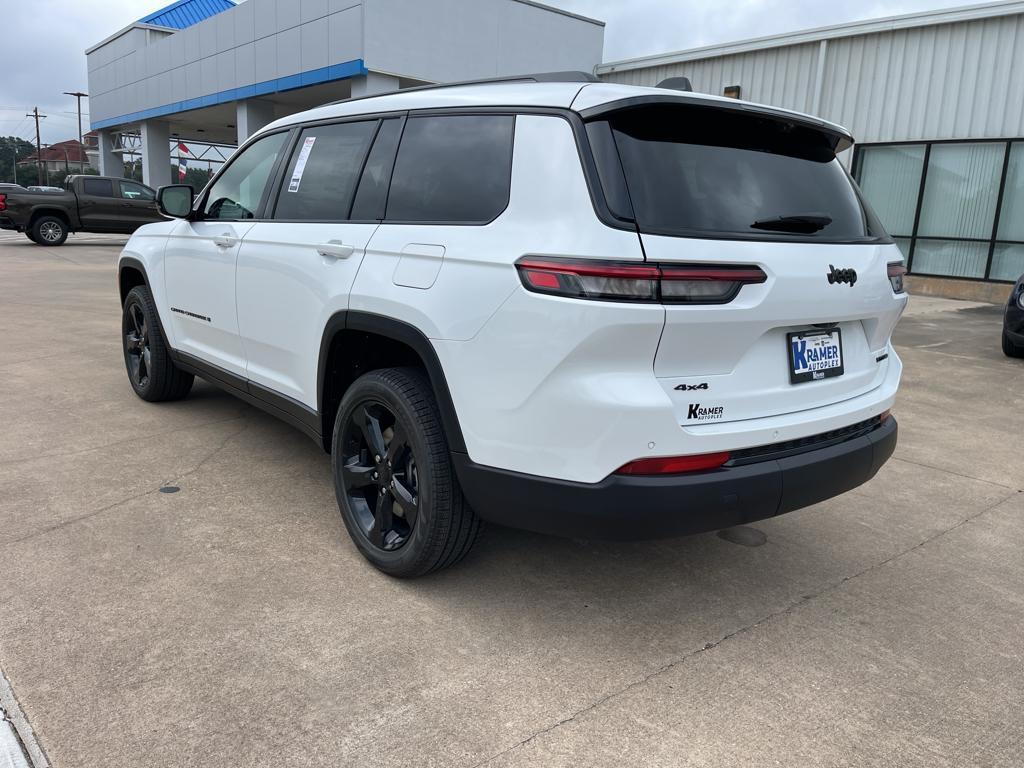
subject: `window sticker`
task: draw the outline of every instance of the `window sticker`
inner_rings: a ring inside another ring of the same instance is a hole
[[[289,186],[288,191],[294,193],[299,191],[303,174],[309,157],[316,140],[316,136],[310,136],[305,139],[296,164]]]

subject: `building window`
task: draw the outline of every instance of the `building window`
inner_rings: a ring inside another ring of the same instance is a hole
[[[857,146],[853,172],[867,199],[904,255],[911,273],[946,277],[1014,281],[1024,272],[1024,141],[957,141]]]

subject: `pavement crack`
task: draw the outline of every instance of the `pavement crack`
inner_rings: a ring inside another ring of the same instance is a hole
[[[114,502],[96,510],[74,517],[63,520],[58,523],[11,540],[0,542],[0,546],[10,546],[45,535],[82,521],[90,519],[135,500],[157,493],[162,485],[132,495]],[[173,482],[179,481],[196,473],[226,447],[230,441],[245,431],[250,424],[246,423],[239,429],[226,436],[223,440],[191,469],[176,477]]]
[[[915,461],[897,456],[891,457],[894,460],[952,475],[962,478],[992,485],[1008,490],[1015,491],[1022,490],[1013,486],[961,473],[948,469]]]
[[[86,454],[140,441],[169,435],[184,431],[195,430],[229,423],[246,419],[245,415],[207,422],[200,425],[189,425],[159,432],[150,433],[143,437],[133,437],[104,444],[74,451],[49,453],[31,457],[4,460],[0,462],[0,466],[31,462],[46,459],[74,457]]]
[[[864,569],[825,586],[815,593],[804,595],[782,608],[760,618],[661,666],[616,690],[602,696],[564,718],[533,733],[520,741],[473,764],[467,768],[480,768],[506,755],[519,750],[549,733],[553,732],[611,701],[635,689],[643,686],[655,678],[709,651],[738,636],[746,634],[796,610],[809,602],[838,590],[846,584],[885,567],[976,520],[999,507],[1022,491],[1015,490],[998,501],[965,518],[948,528],[943,529],[920,541],[916,544]]]

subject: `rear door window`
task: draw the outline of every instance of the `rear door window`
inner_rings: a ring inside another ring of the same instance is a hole
[[[309,127],[302,131],[284,175],[274,218],[301,221],[342,221],[348,219],[360,174],[378,126],[379,120],[371,120]]]
[[[388,199],[386,219],[392,222],[419,222],[481,224],[490,222],[503,212],[508,205],[511,179],[512,151],[515,117],[510,115],[437,115],[408,118],[396,161]]]
[[[83,194],[95,197],[113,197],[113,185],[111,179],[91,179],[87,178],[83,180]]]
[[[746,237],[760,239],[809,239],[823,241],[863,241],[885,235],[862,201],[857,189],[835,155],[831,136],[795,122],[732,111],[691,105],[655,105],[626,110],[607,118],[621,162],[634,217],[642,233],[705,237]],[[623,198],[608,186],[612,173],[600,174],[610,202]],[[600,122],[587,130],[592,136],[599,132]]]

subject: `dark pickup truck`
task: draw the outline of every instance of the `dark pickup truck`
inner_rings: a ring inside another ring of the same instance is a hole
[[[128,179],[83,175],[75,175],[67,177],[63,192],[34,192],[26,190],[0,189],[0,229],[22,231],[35,243],[46,246],[55,246],[63,244],[71,232],[81,232],[130,234],[144,224],[164,220],[157,210],[154,190],[142,184]]]

